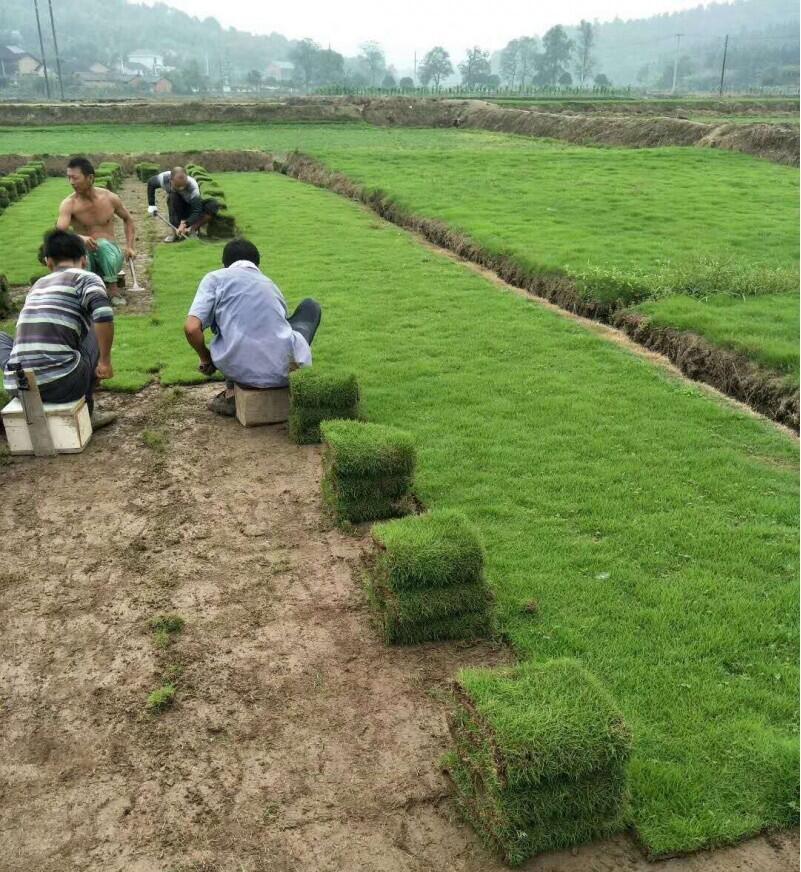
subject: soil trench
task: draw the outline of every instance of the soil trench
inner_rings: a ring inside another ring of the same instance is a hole
[[[142,314],[151,311],[153,299],[151,274],[154,246],[169,233],[169,228],[158,219],[150,216],[147,211],[147,187],[134,176],[125,176],[118,194],[134,219],[136,230],[136,240],[134,266],[138,283],[144,290],[139,292],[133,291],[133,278],[128,261],[124,264],[125,278],[125,286],[121,292],[128,303],[117,311],[121,314]],[[121,221],[115,220],[115,238],[122,248],[125,244],[124,226]]]
[[[84,454],[50,459],[13,458],[3,472],[4,565],[0,577],[0,773],[0,869],[17,872],[114,872],[261,872],[339,870],[498,872],[503,869],[457,819],[436,761],[448,746],[444,700],[449,680],[461,665],[509,663],[509,651],[485,644],[386,648],[372,631],[357,573],[366,534],[347,535],[326,525],[320,512],[320,449],[289,444],[284,425],[247,430],[205,411],[214,385],[188,389],[149,388],[135,396],[100,395],[100,405],[119,409],[121,421],[96,435]],[[797,868],[798,835],[790,833],[658,865],[665,872],[784,871]],[[627,836],[615,840],[534,860],[523,868],[558,872],[653,869]],[[163,613],[178,613],[187,623],[171,644],[159,649],[148,621]],[[146,711],[146,696],[169,678],[178,687],[175,705],[158,716]]]

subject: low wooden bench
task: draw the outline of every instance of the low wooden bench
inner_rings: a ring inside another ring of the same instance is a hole
[[[80,453],[90,441],[93,432],[89,410],[84,397],[69,403],[54,404],[42,402],[34,374],[26,369],[24,382],[25,388],[3,408],[1,413],[11,455],[51,456],[60,453]]]

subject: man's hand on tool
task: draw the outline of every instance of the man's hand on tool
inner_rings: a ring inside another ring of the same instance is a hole
[[[185,221],[182,220],[177,228],[177,234],[180,236],[186,236],[188,233],[188,228]]]
[[[98,245],[97,240],[90,236],[81,236],[87,250],[89,251],[93,251],[97,250]]]
[[[204,363],[200,363],[198,367],[198,371],[203,374],[209,376],[213,375],[216,370],[215,364],[210,360]]]
[[[110,360],[105,362],[101,360],[98,363],[96,367],[95,374],[99,380],[113,378],[113,368]]]
[[[151,205],[153,206],[148,206],[148,214],[151,216],[156,216],[158,213],[158,207],[155,205]]]
[[[136,255],[135,249],[126,245],[124,252],[126,259],[133,259]]]

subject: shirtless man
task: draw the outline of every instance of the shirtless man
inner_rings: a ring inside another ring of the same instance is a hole
[[[56,228],[65,231],[72,227],[83,241],[87,250],[89,270],[101,276],[106,285],[112,304],[125,305],[125,300],[120,294],[118,284],[118,274],[124,265],[123,254],[115,240],[114,227],[114,215],[118,216],[124,223],[126,240],[125,257],[130,258],[135,257],[135,227],[132,217],[118,196],[110,191],[94,187],[94,167],[86,158],[76,157],[70,160],[67,166],[67,178],[75,192],[61,202]]]

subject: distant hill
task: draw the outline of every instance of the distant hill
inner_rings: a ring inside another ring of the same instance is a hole
[[[676,34],[682,34],[679,44],[679,83],[683,90],[714,90],[719,82],[725,35],[729,35],[726,81],[729,88],[762,87],[776,85],[799,85],[799,0],[738,0],[729,4],[714,3],[684,11],[635,20],[616,20],[597,24],[595,56],[597,71],[605,73],[616,85],[670,86],[676,47]]]
[[[120,0],[71,0],[55,5],[58,43],[63,62],[68,70],[87,69],[96,61],[117,70],[121,61],[133,52],[142,50],[163,55],[165,65],[182,69],[195,62],[203,75],[208,70],[211,79],[243,77],[250,69],[264,70],[270,62],[286,60],[291,41],[276,32],[265,37],[230,28],[224,28],[213,18],[199,19],[160,3],[153,6],[136,5]],[[0,6],[0,42],[10,41],[14,31],[19,33],[23,47],[35,55],[40,55],[32,0],[1,0]],[[39,2],[48,58],[53,54],[46,3]]]

